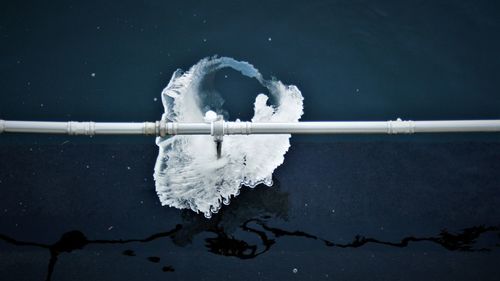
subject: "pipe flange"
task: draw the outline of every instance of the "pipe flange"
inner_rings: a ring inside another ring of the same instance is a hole
[[[214,141],[218,142],[222,142],[223,141],[223,137],[225,132],[224,127],[224,121],[222,116],[220,114],[215,121],[211,122],[211,134],[214,138]]]
[[[4,120],[0,120],[0,133],[3,133],[5,129],[5,122]]]
[[[167,127],[167,122],[165,120],[161,120],[160,122],[159,120],[159,135],[160,137],[164,137],[168,134],[166,133],[172,134],[176,134],[173,132],[169,133]],[[169,122],[168,124],[173,124]]]
[[[220,159],[222,152],[222,146],[223,138],[225,131],[225,123],[222,115],[218,115],[216,120],[211,122],[211,134],[213,137],[216,144],[217,159]]]
[[[157,129],[158,124],[157,123],[158,121],[154,122],[144,122],[143,129],[143,134],[146,135],[158,135],[158,127]]]

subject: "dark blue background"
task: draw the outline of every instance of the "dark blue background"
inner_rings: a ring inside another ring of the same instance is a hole
[[[52,280],[156,280],[169,278],[179,280],[292,280],[338,279],[343,280],[495,280],[499,276],[498,229],[481,234],[472,249],[489,248],[490,252],[451,251],[437,242],[421,241],[399,248],[373,242],[356,248],[324,247],[323,242],[298,235],[276,237],[276,243],[257,258],[245,259],[208,252],[205,239],[225,234],[265,249],[259,236],[240,227],[247,220],[263,217],[269,226],[290,231],[298,230],[338,243],[351,243],[357,234],[381,241],[398,242],[406,237],[439,237],[441,229],[460,234],[464,228],[500,225],[499,139],[497,134],[445,135],[292,137],[292,146],[284,165],[276,169],[276,187],[247,190],[212,220],[158,205],[152,174],[157,149],[150,137],[87,137],[7,135],[0,136],[0,233],[20,241],[32,241],[48,246],[16,246],[5,238],[0,244],[0,280],[44,280],[51,250],[65,232],[79,230],[90,240],[142,239],[182,224],[184,230],[174,238],[165,238],[146,243],[90,243],[82,249],[59,253]],[[385,120],[399,118],[418,120],[445,119],[499,119],[500,89],[500,5],[495,1],[115,1],[1,1],[0,12],[0,118],[10,120],[152,121],[159,119],[163,109],[158,96],[176,68],[187,69],[201,58],[217,54],[251,62],[267,77],[274,76],[288,84],[296,84],[305,96],[304,120]],[[215,81],[233,118],[249,119],[255,95],[263,88],[230,70],[220,72]],[[126,249],[135,251],[134,258],[121,254]],[[174,267],[176,272],[162,272],[165,265]],[[161,258],[158,264],[146,259],[152,256]]]

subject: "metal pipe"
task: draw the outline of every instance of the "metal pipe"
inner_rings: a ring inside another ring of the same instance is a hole
[[[146,122],[142,123],[118,123],[96,122],[76,122],[72,121],[66,122],[25,121],[14,121],[0,120],[0,133],[4,132],[9,133],[33,133],[56,134],[83,135],[135,135],[139,134],[152,135],[156,135],[155,123]]]
[[[116,123],[92,122],[52,122],[30,121],[14,121],[0,120],[0,133],[37,133],[83,135],[154,135],[158,136],[175,135],[208,135],[219,136],[240,134],[396,134],[427,133],[476,132],[500,132],[500,120],[475,120],[441,121],[405,121],[398,119],[393,121],[339,122],[311,122],[277,123],[231,122],[220,120],[209,123],[184,123],[159,121],[153,122]]]
[[[301,122],[297,123],[251,123],[251,133],[254,134],[299,134],[346,134],[350,133],[355,134],[366,134],[387,133],[388,127],[387,122]]]

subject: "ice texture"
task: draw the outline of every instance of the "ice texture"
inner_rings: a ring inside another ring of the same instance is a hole
[[[154,170],[154,177],[156,184],[156,191],[162,204],[181,209],[190,209],[196,212],[201,212],[208,218],[219,211],[222,203],[228,205],[232,197],[237,196],[243,184],[252,188],[261,183],[271,187],[273,171],[284,162],[284,155],[290,147],[290,135],[238,135],[224,136],[221,157],[217,159],[216,146],[211,135],[178,135],[170,137],[158,137],[155,142],[159,147],[159,153]],[[204,58],[185,72],[179,69],[173,73],[171,80],[161,94],[162,101],[165,111],[161,119],[170,122],[206,122],[206,115],[225,114],[222,97],[213,89],[208,89],[204,86],[218,70],[229,67],[250,78],[254,78],[268,90],[276,104],[269,104],[269,97],[261,92],[255,97],[253,122],[298,122],[303,112],[303,96],[295,85],[286,85],[276,79],[265,80],[256,68],[248,62],[240,61],[227,57]]]

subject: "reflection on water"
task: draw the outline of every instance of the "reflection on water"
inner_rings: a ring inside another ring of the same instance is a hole
[[[288,194],[279,190],[279,183],[275,178],[275,188],[257,188],[253,190],[245,189],[237,199],[210,220],[205,219],[202,215],[196,215],[189,211],[182,212],[183,224],[179,224],[166,231],[153,234],[145,238],[139,239],[127,239],[89,240],[81,231],[75,230],[64,233],[58,241],[51,245],[34,242],[21,241],[0,233],[0,240],[16,246],[36,247],[46,249],[50,252],[46,280],[50,280],[58,259],[62,253],[68,253],[82,249],[91,244],[135,244],[134,247],[140,247],[141,243],[146,243],[168,237],[176,246],[183,247],[191,243],[196,235],[202,233],[211,233],[216,236],[205,239],[205,246],[209,252],[219,255],[244,259],[252,259],[269,251],[279,238],[286,237],[291,237],[321,241],[326,247],[349,248],[359,248],[368,244],[375,244],[393,247],[407,247],[410,243],[421,242],[429,242],[442,246],[445,250],[466,252],[491,251],[492,247],[476,247],[477,241],[480,236],[487,233],[493,233],[498,241],[496,247],[500,247],[500,226],[473,226],[454,234],[444,229],[438,235],[427,237],[408,236],[395,241],[386,241],[372,237],[357,235],[348,243],[337,243],[300,230],[288,230],[270,226],[273,220],[288,220]],[[238,229],[252,235],[257,239],[238,238],[235,234]],[[168,272],[176,271],[172,265],[162,263],[162,272]],[[131,249],[125,249],[121,254],[131,257],[136,257],[135,251]],[[153,263],[161,263],[161,257],[151,256],[145,259]]]
[[[258,230],[253,229],[246,226],[247,223],[254,222],[265,230],[271,233],[276,238],[287,236],[301,237],[321,241],[328,247],[351,248],[358,248],[367,244],[371,243],[395,247],[407,247],[410,242],[415,242],[426,241],[435,243],[451,251],[463,251],[467,252],[484,251],[492,250],[489,248],[475,248],[476,240],[483,234],[489,232],[494,232],[498,234],[498,238],[500,238],[500,226],[476,226],[464,229],[460,232],[455,234],[443,229],[437,236],[423,237],[408,236],[394,242],[380,240],[375,238],[365,237],[360,235],[356,235],[352,242],[343,244],[330,241],[302,231],[289,231],[268,226],[263,220],[253,219],[246,222],[242,227],[251,231],[257,232]],[[262,241],[264,245],[272,245],[275,239],[266,239]],[[265,232],[259,231],[260,234]]]
[[[278,179],[273,179],[274,184],[273,187],[261,186],[251,189],[245,188],[238,197],[236,197],[230,205],[226,206],[217,214],[208,220],[201,216],[190,211],[182,211],[183,227],[172,239],[175,244],[180,246],[184,246],[190,243],[197,234],[204,232],[210,232],[219,235],[225,234],[229,237],[244,224],[247,220],[264,216],[282,220],[287,220],[289,206],[288,193],[280,191],[280,183]]]
[[[20,241],[2,234],[0,234],[0,239],[8,243],[18,246],[29,246],[43,248],[49,250],[50,256],[46,280],[51,280],[52,275],[57,261],[60,254],[65,252],[70,253],[75,250],[80,250],[90,244],[124,244],[141,242],[145,243],[153,241],[157,239],[170,236],[182,227],[178,224],[176,227],[169,231],[157,233],[143,239],[133,239],[101,240],[88,240],[86,236],[81,231],[75,230],[64,233],[58,241],[51,245],[32,242]],[[148,260],[156,263],[160,261],[160,259],[156,257],[149,257]],[[133,257],[134,255],[133,251],[128,250],[123,253]]]

